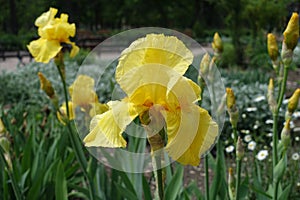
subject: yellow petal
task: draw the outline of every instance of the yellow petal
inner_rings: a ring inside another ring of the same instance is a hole
[[[122,134],[126,127],[138,114],[131,103],[129,103],[123,100],[124,101],[115,101],[109,102],[110,110],[100,115],[96,115],[92,120],[90,124],[90,133],[85,137],[83,141],[84,141],[86,146],[107,147],[126,147],[126,142],[122,136]]]
[[[64,102],[60,108],[59,107],[60,112],[57,111],[57,117],[60,122],[64,125],[65,125],[65,121],[67,118],[67,110],[66,105]],[[68,103],[69,113],[69,120],[74,120],[75,118],[75,114],[73,102],[69,101]]]
[[[61,49],[60,43],[58,41],[52,40],[51,41],[44,39],[40,38],[37,40],[35,40],[31,42],[30,43],[27,47],[32,55],[38,63],[39,62],[48,63],[50,60],[51,59],[55,57]]]
[[[96,102],[98,98],[95,92],[94,91],[94,79],[86,75],[79,75],[73,83],[69,88],[69,90],[73,103],[77,105],[82,106],[89,104],[95,103]]]
[[[175,113],[167,113],[167,119],[166,117],[168,140],[166,150],[171,157],[181,163],[185,165],[189,164],[195,166],[199,164],[201,155],[203,155],[214,143],[218,134],[218,127],[216,123],[212,120],[207,111],[195,105],[191,105],[188,109],[182,110]]]
[[[58,11],[56,8],[50,8],[49,11],[45,12],[40,16],[36,19],[35,24],[38,27],[43,27],[45,26],[53,20],[54,20],[54,18]]]
[[[122,53],[116,71],[116,80],[119,81],[123,75],[127,73],[134,68],[140,67],[146,64],[160,64],[172,68],[180,74],[183,75],[193,60],[193,55],[191,51],[187,49],[183,42],[177,38],[173,36],[166,36],[162,34],[149,34],[144,37],[136,40],[126,49]]]
[[[90,117],[95,117],[93,116],[99,115],[107,111],[108,111],[109,108],[107,104],[103,104],[98,102],[94,102],[96,103],[92,104],[92,107],[90,111],[89,112]]]
[[[75,57],[78,53],[80,49],[79,48],[74,42],[70,42],[70,43],[72,46],[71,53],[70,51],[70,56],[71,58]]]
[[[171,106],[172,104],[176,107],[181,103],[187,102],[191,103],[199,99],[200,94],[200,90],[199,86],[194,83],[190,80],[182,76],[171,68],[167,67],[157,64],[148,64],[138,68],[131,69],[130,73],[126,73],[119,81],[121,87],[129,97],[131,102],[137,105],[141,105],[146,102],[154,104],[166,105]]]

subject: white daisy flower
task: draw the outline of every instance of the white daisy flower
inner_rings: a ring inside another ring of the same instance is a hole
[[[268,151],[266,150],[260,150],[256,156],[257,159],[261,161],[267,158],[268,154]]]
[[[253,127],[254,129],[258,129],[258,125],[255,124]]]
[[[273,124],[274,121],[270,119],[269,119],[264,122],[267,124]]]
[[[292,156],[292,159],[296,161],[297,159],[298,161],[300,157],[298,153],[294,153]]]
[[[295,141],[299,141],[300,139],[297,135],[295,138]]]
[[[244,137],[244,141],[248,143],[249,142],[252,140],[251,135],[247,135]]]
[[[272,137],[273,135],[273,133],[271,132],[267,134],[267,137]]]
[[[247,115],[243,113],[242,115],[242,119],[243,117],[244,119],[248,116]]]
[[[249,107],[247,108],[246,109],[247,112],[252,112],[257,111],[257,107]]]
[[[259,102],[267,99],[266,98],[265,96],[259,96],[257,97],[252,101],[257,102]]]
[[[297,112],[294,112],[292,116],[296,118],[299,118],[300,116],[300,111],[295,111]]]
[[[231,145],[225,148],[225,149],[227,153],[229,153],[233,152],[234,148],[234,147],[235,146]]]
[[[270,145],[272,148],[273,146],[273,142],[271,140]]]
[[[247,146],[249,150],[253,151],[256,147],[256,142],[254,141],[250,141],[252,142],[249,142]]]

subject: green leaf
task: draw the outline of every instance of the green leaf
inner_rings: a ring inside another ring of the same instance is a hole
[[[289,196],[292,184],[290,184],[282,191],[284,192],[280,193],[278,200],[285,200],[290,198],[288,198]]]
[[[219,192],[220,193],[222,199],[228,197],[228,192],[226,189],[228,188],[225,177],[226,177],[226,172],[225,159],[223,151],[222,143],[218,141],[217,146],[217,156],[215,165],[215,169],[214,167],[213,170],[215,173],[210,189],[210,199],[215,200]],[[227,188],[223,190],[221,190],[219,189],[222,188]]]
[[[248,194],[249,183],[249,179],[247,176],[242,183],[241,182],[239,193],[239,199],[246,199],[246,198]]]
[[[128,191],[129,191],[135,195],[133,196],[137,196],[136,192],[132,183],[125,172],[117,171],[117,173],[121,178],[121,179],[123,182],[127,190]]]
[[[147,181],[144,175],[142,178],[143,191],[144,195],[144,199],[147,200],[152,200],[151,189],[150,190],[150,185]]]
[[[63,165],[61,161],[59,161],[57,168],[56,174],[55,185],[55,191],[56,199],[59,200],[64,200],[68,198],[67,185],[66,177],[65,177]]]
[[[127,190],[128,189],[123,187],[118,183],[114,182],[114,184],[116,188],[119,192],[121,194],[122,198],[126,198],[132,200],[138,200],[138,196],[137,198],[136,194],[132,193],[131,191]]]
[[[279,181],[283,175],[287,166],[287,159],[285,155],[277,164],[275,167],[274,172],[275,170],[274,175],[274,177],[275,181]]]
[[[171,200],[175,200],[182,186],[183,175],[184,169],[182,165],[178,164],[177,167],[176,171],[170,182],[171,183],[167,185],[165,192],[165,199]]]

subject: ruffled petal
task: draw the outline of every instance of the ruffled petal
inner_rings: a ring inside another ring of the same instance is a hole
[[[62,47],[61,47],[59,42],[54,40],[49,40],[51,41],[41,38],[37,39],[39,40],[35,40],[31,42],[30,43],[27,47],[32,55],[38,63],[39,62],[47,63],[58,54]]]
[[[193,55],[191,51],[184,45],[184,43],[174,36],[166,36],[162,34],[149,34],[145,37],[141,38],[135,41],[126,49],[122,53],[116,71],[116,80],[119,81],[123,75],[127,73],[134,68],[142,66],[146,64],[158,64],[169,67],[173,69],[182,76],[186,71],[193,60]]]
[[[72,46],[71,53],[70,51],[70,56],[71,58],[75,57],[78,53],[80,49],[79,48],[74,42],[70,42],[70,43]]]
[[[90,133],[85,137],[83,141],[84,141],[86,146],[107,147],[126,147],[126,142],[122,136],[122,134],[126,127],[139,113],[135,109],[132,104],[124,100],[122,101],[113,101],[109,102],[110,110],[100,115],[96,115],[92,120],[90,124]]]
[[[81,106],[94,103],[98,101],[98,98],[94,90],[94,79],[86,75],[79,75],[73,83],[69,88],[69,92],[71,97],[74,104]]]
[[[200,93],[200,88],[194,83],[191,80],[184,77],[171,68],[167,67],[157,64],[148,64],[138,68],[131,69],[130,73],[127,73],[118,81],[122,88],[129,97],[131,102],[137,105],[143,104],[146,102],[154,104],[163,104],[174,105],[176,108],[181,102],[182,106],[188,102],[191,103],[199,99]]]
[[[49,11],[45,12],[40,16],[36,19],[35,24],[38,27],[43,27],[47,25],[49,23],[54,20],[54,18],[58,11],[56,8],[50,8]]]
[[[167,126],[168,142],[166,148],[166,150],[171,157],[181,163],[185,165],[189,164],[195,166],[199,164],[201,155],[203,155],[214,143],[218,134],[218,128],[217,124],[213,121],[207,111],[195,105],[191,105],[188,109],[182,110],[175,113],[169,112],[167,114],[166,120]]]

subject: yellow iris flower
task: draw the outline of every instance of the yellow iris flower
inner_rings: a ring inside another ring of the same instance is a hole
[[[76,106],[80,106],[85,112],[89,112],[90,116],[93,117],[97,114],[101,114],[106,111],[108,110],[108,106],[104,104],[102,104],[98,101],[98,97],[96,93],[94,91],[94,79],[86,75],[79,75],[73,83],[69,88],[69,92],[72,100],[73,105],[74,103],[74,108],[76,108]]]
[[[75,43],[70,41],[69,37],[74,37],[75,35],[76,28],[74,23],[70,24],[68,22],[68,14],[61,14],[60,18],[55,18],[56,13],[57,15],[58,10],[54,8],[50,8],[48,12],[43,13],[41,16],[36,19],[35,24],[38,28],[38,34],[40,38],[31,42],[27,47],[37,62],[48,63],[52,57],[53,58],[60,52],[62,48],[61,43],[66,43],[71,45],[72,47],[70,54],[71,57],[75,56],[79,51],[79,47],[75,45]]]
[[[133,121],[133,119],[144,114],[145,112],[149,112],[151,123],[147,126],[152,130],[154,134],[159,132],[165,126],[167,134],[167,143],[165,147],[166,152],[175,160],[183,164],[198,165],[200,161],[200,157],[210,148],[215,141],[218,134],[218,126],[212,119],[207,111],[195,104],[199,100],[200,92],[200,88],[191,80],[183,76],[186,71],[193,60],[193,54],[182,42],[173,36],[166,36],[162,34],[150,34],[145,37],[138,39],[122,52],[116,71],[116,79],[120,86],[128,96],[119,101],[110,101],[108,104],[109,110],[101,115],[97,115],[91,120],[90,127],[90,133],[84,138],[85,146],[118,147],[126,147],[126,140],[121,136],[127,125]]]

